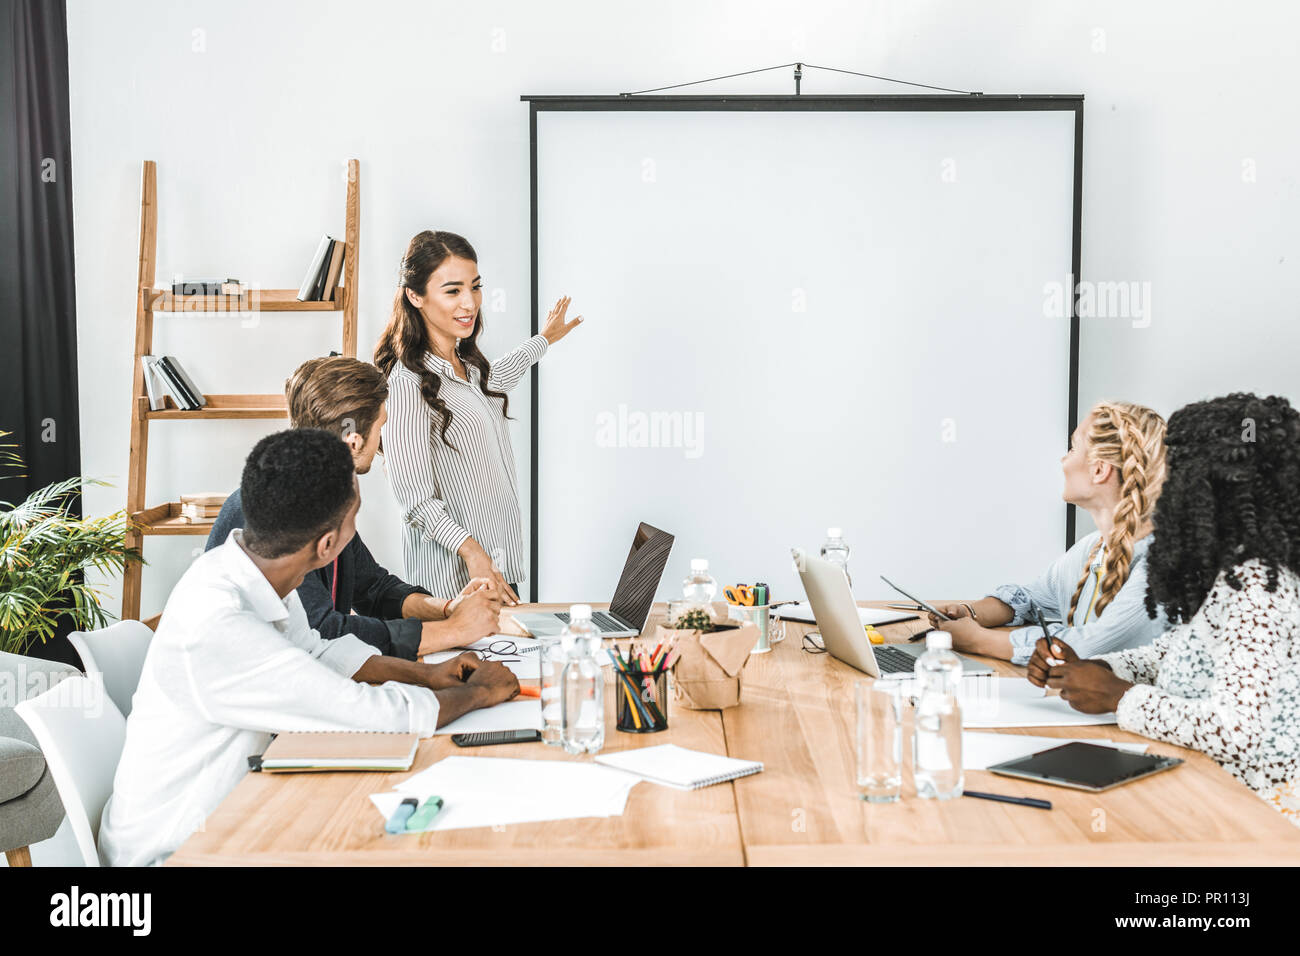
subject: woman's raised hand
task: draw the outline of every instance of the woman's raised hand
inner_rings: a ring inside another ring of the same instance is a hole
[[[566,322],[565,317],[571,300],[570,296],[563,296],[556,303],[548,314],[542,333],[552,346],[583,321],[582,315],[578,315],[570,321]]]

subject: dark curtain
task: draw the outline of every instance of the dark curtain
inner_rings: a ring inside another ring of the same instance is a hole
[[[3,442],[16,444],[26,464],[26,476],[0,479],[0,500],[17,502],[39,487],[80,473],[67,25],[64,0],[0,0],[0,128],[4,131],[0,147],[0,430],[14,433]],[[0,475],[19,474],[7,468]]]

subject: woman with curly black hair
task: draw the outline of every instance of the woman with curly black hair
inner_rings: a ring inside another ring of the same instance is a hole
[[[1149,645],[1081,661],[1063,641],[1041,641],[1028,667],[1031,682],[1060,689],[1062,698],[1084,713],[1116,712],[1120,728],[1207,753],[1295,823],[1300,826],[1300,566],[1300,414],[1283,398],[1236,393],[1185,407],[1170,417],[1166,437],[1168,476],[1154,514],[1156,534],[1148,556],[1147,612],[1163,610],[1172,628]]]

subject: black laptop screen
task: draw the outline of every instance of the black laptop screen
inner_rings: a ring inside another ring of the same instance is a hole
[[[610,612],[639,628],[643,627],[664,571],[674,539],[671,535],[645,523],[640,523],[610,606]]]

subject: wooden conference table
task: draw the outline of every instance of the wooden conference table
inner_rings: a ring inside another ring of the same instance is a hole
[[[854,776],[854,683],[864,675],[829,655],[802,652],[802,635],[812,627],[790,622],[786,639],[769,653],[750,657],[740,706],[723,711],[694,711],[670,704],[669,731],[644,736],[614,731],[613,694],[607,691],[607,752],[666,743],[764,762],[763,773],[688,793],[644,782],[633,788],[622,817],[590,818],[397,836],[388,835],[367,795],[384,791],[406,777],[451,754],[572,760],[557,748],[534,744],[457,749],[444,734],[421,742],[413,770],[406,773],[249,774],[169,860],[169,865],[1124,865],[1300,865],[1300,831],[1204,755],[1154,741],[1150,750],[1184,757],[1184,766],[1098,795],[968,770],[966,788],[1050,799],[1052,811],[971,799],[918,800],[907,773],[901,802],[872,806],[858,800]],[[1111,726],[998,731],[1062,737],[1147,741]],[[915,620],[880,628],[887,641],[903,641],[923,625]],[[993,661],[1000,675],[1023,675],[1023,668]],[[648,627],[650,634],[666,608],[656,604]],[[522,608],[565,609],[559,604]]]

